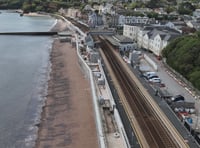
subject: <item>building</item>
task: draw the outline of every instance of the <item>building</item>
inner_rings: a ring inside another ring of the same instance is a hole
[[[91,11],[88,17],[88,23],[89,27],[94,28],[97,26],[102,25],[103,25],[103,20],[102,16],[99,15],[92,11]]]
[[[143,28],[144,24],[139,23],[135,23],[131,25],[125,24],[123,27],[123,35],[132,39],[135,41],[137,41],[138,35],[140,30]]]
[[[187,26],[190,26],[188,27],[193,28],[197,30],[200,30],[200,21],[197,20],[197,21],[192,20],[194,21],[189,21],[187,22]]]
[[[129,37],[135,41],[137,42],[137,46],[140,48],[143,48],[152,52],[157,56],[161,56],[161,54],[162,50],[166,47],[171,40],[181,35],[178,31],[165,26],[154,25],[140,24],[135,24],[133,25],[124,25],[123,35]]]
[[[85,42],[86,46],[90,48],[94,48],[94,41],[90,34],[88,34],[85,38]]]
[[[107,4],[101,5],[99,7],[99,13],[102,14],[111,14],[111,15],[115,14],[115,12],[113,8],[113,5],[109,3],[105,3]]]
[[[149,20],[149,18],[147,17],[143,17],[129,16],[119,15],[118,25],[121,26],[125,25],[126,24],[131,24],[138,23],[147,24]]]
[[[121,35],[116,35],[112,37],[119,43],[119,51],[130,51],[134,49],[135,49],[135,45],[132,39],[129,38]]]
[[[183,21],[174,21],[172,22],[170,21],[166,23],[165,26],[170,27],[168,28],[174,29],[180,32],[181,34],[182,32],[182,28],[187,26],[185,22]]]
[[[193,13],[193,16],[199,18],[200,16],[200,9],[196,9]]]

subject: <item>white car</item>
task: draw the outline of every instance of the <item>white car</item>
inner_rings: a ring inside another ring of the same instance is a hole
[[[161,79],[159,78],[153,78],[148,80],[150,81],[148,82],[157,83],[161,83]]]
[[[151,75],[156,75],[156,73],[154,72],[146,72],[142,75],[145,77],[147,77]]]

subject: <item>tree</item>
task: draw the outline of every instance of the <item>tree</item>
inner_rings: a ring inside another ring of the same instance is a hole
[[[166,61],[168,64],[170,66],[181,74],[188,80],[198,89],[200,90],[200,42],[199,37],[200,33],[198,32],[193,35],[189,35],[178,38],[172,41],[162,52],[163,57],[166,57]]]
[[[22,8],[25,14],[26,13],[27,13],[31,11],[31,4],[28,2],[24,2]]]
[[[151,0],[145,5],[149,8],[153,8],[152,9],[161,7],[165,4],[160,0]]]
[[[168,5],[165,9],[165,10],[168,14],[176,10],[173,6]]]
[[[179,14],[183,14],[181,15],[186,14],[191,15],[192,13],[195,9],[195,7],[189,2],[184,2],[180,4],[178,8],[178,10]]]
[[[152,18],[157,18],[158,17],[158,13],[153,12],[149,12],[148,14],[147,12],[147,17]]]

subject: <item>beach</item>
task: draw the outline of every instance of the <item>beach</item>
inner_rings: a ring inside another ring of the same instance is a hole
[[[55,38],[53,43],[52,48],[50,59],[52,65],[51,66],[50,78],[48,82],[48,95],[47,95],[41,118],[41,122],[38,126],[38,136],[35,147],[38,148],[84,148],[93,148],[98,147],[98,143],[96,130],[94,113],[91,93],[91,89],[89,84],[89,80],[84,76],[78,63],[78,58],[76,54],[76,50],[70,43],[66,42],[60,42],[58,38]],[[52,31],[58,31],[65,30],[67,26],[66,23],[59,19]]]

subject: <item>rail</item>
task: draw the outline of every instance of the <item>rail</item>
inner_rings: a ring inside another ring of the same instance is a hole
[[[138,122],[142,132],[149,146],[153,147],[179,147],[181,144],[181,147],[188,147],[184,144],[186,143],[179,144],[180,141],[174,141],[174,137],[170,135],[168,129],[163,125],[162,121],[161,121],[148,101],[146,101],[144,94],[140,91],[142,91],[140,87],[131,79],[129,74],[128,73],[124,71],[123,64],[120,64],[119,59],[117,59],[112,49],[108,44],[107,41],[102,39],[102,44],[101,44],[103,52],[107,57],[110,64],[115,74],[115,76],[118,80],[119,85],[123,92],[126,99],[122,101],[125,106],[127,106],[127,113],[129,113],[129,109],[131,109],[134,114],[134,120]],[[126,104],[128,103],[130,107],[129,108]],[[143,142],[140,143],[143,145]]]

